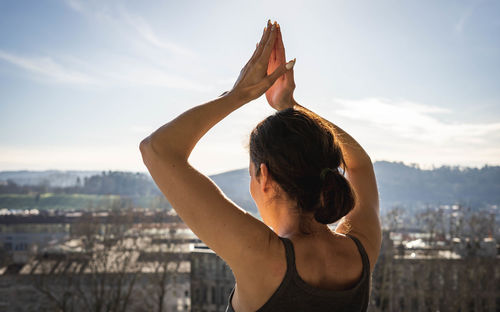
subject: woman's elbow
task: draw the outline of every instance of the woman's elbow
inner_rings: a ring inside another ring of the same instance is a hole
[[[154,147],[153,143],[150,136],[142,140],[139,145],[139,149],[141,153],[144,164],[148,167],[150,166],[148,166],[153,160],[158,158],[158,154]]]
[[[151,162],[157,162],[157,161],[165,163],[165,162],[169,163],[180,162],[180,161],[184,162],[188,161],[186,157],[179,156],[176,150],[172,148],[167,144],[159,145],[158,140],[153,137],[149,136],[141,141],[139,147],[144,163],[147,167]]]
[[[150,137],[146,137],[141,141],[139,145],[139,149],[141,153],[143,156],[148,153],[149,150],[151,150]]]
[[[139,150],[140,150],[143,162],[146,167],[148,167],[148,162],[149,156],[151,151],[149,142],[147,138],[141,141],[139,145]]]
[[[164,145],[159,145],[158,139],[156,138],[152,135],[150,135],[142,140],[140,143],[139,148],[144,157],[146,155],[153,155],[151,154],[163,155],[169,152],[168,145],[162,144]]]

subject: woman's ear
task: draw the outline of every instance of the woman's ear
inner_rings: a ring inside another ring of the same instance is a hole
[[[260,179],[259,183],[260,185],[261,191],[266,192],[269,190],[271,185],[270,182],[269,172],[267,167],[266,164],[262,163],[260,165]]]

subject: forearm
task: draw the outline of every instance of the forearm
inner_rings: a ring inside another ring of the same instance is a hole
[[[174,157],[187,160],[194,147],[201,138],[216,124],[223,119],[233,111],[245,104],[230,93],[216,99],[189,109],[174,119],[159,128],[143,140],[140,145],[141,149],[148,148],[158,155],[163,156],[174,156]]]
[[[331,122],[299,104],[293,99],[293,107],[296,109],[301,109],[308,112],[332,128],[334,135],[334,137],[340,145],[342,152],[347,168],[352,169],[360,168],[368,166],[372,166],[372,163],[370,157],[357,141],[345,131]]]

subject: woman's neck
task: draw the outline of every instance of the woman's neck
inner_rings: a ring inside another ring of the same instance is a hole
[[[272,207],[268,207],[269,211],[273,211],[274,213],[269,223],[271,227],[278,236],[285,237],[308,236],[315,235],[319,235],[332,232],[327,225],[316,222],[312,213],[300,215],[292,205],[283,203],[280,205],[277,201]]]

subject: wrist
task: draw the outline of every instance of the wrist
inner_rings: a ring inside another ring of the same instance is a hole
[[[249,100],[245,99],[245,97],[240,93],[233,90],[229,91],[226,91],[219,96],[219,98],[223,98],[239,106],[243,106],[245,104],[249,102]]]
[[[277,110],[282,110],[290,108],[292,108],[296,105],[296,101],[292,98],[289,100],[280,102],[276,107],[279,109]]]

